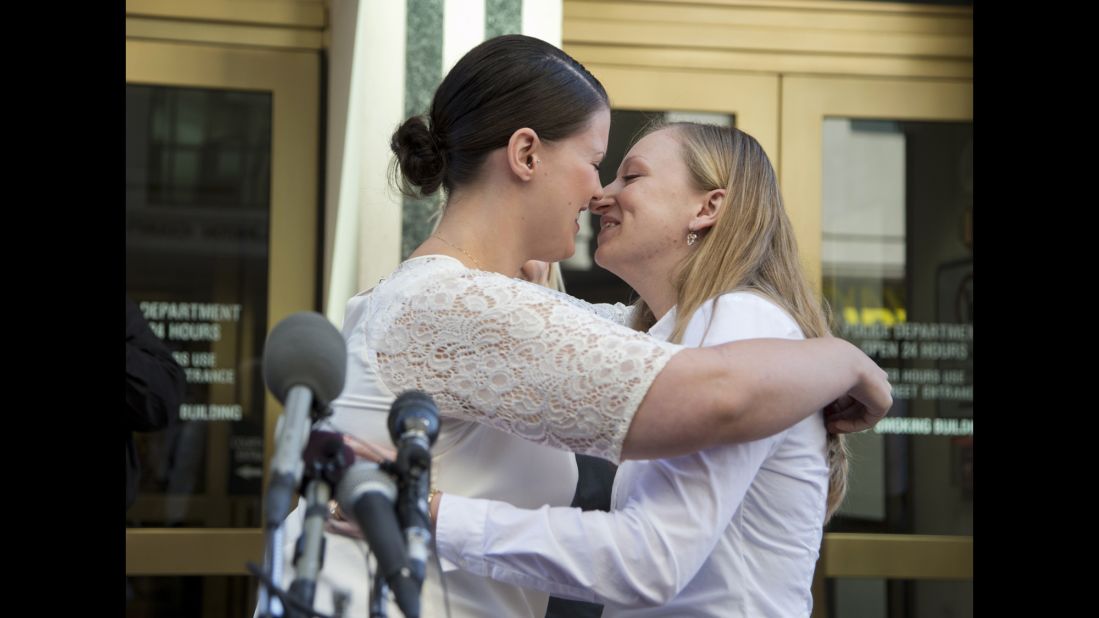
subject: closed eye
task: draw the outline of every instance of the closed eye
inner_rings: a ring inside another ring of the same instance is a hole
[[[627,175],[623,176],[623,180],[627,182],[641,176],[640,174],[630,174],[632,175]]]

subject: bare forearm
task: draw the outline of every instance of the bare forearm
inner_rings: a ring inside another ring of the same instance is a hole
[[[861,399],[870,401],[872,414],[884,414],[891,402],[884,376],[867,376],[868,372],[879,370],[853,346],[839,339],[819,338],[805,341],[762,339],[741,341],[713,347],[685,350],[676,355],[656,378],[635,416],[624,444],[623,459],[641,459],[674,456],[718,445],[756,440],[779,432],[793,425],[839,398],[852,393]],[[868,384],[873,393],[864,392]]]

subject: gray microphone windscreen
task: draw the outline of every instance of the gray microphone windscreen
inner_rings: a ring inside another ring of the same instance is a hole
[[[318,407],[326,406],[342,392],[346,375],[347,359],[346,344],[340,332],[323,316],[314,312],[299,312],[286,317],[273,328],[266,341],[263,364],[264,379],[268,387],[277,399],[284,404],[288,391],[295,386],[305,386],[312,392],[314,404]]]
[[[355,503],[362,494],[370,492],[381,494],[390,504],[394,503],[397,497],[397,488],[394,480],[381,470],[379,466],[371,462],[358,461],[346,471],[337,488],[337,501],[341,509],[348,513],[353,512]]]

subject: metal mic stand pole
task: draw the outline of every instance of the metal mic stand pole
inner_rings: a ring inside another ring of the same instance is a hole
[[[306,607],[313,608],[316,585],[316,580],[322,566],[325,540],[324,535],[324,526],[328,513],[328,503],[331,496],[331,488],[327,480],[320,478],[312,478],[307,484],[305,492],[306,502],[306,511],[302,534],[295,558],[296,576],[288,591],[290,597],[296,599]],[[287,614],[291,618],[310,618],[292,607],[288,607]]]
[[[302,456],[307,440],[311,419],[312,392],[304,386],[294,386],[287,392],[284,415],[279,419],[276,431],[276,447],[271,466],[272,476],[264,504],[268,546],[265,553],[265,569],[275,587],[280,585],[282,572],[281,556],[284,520],[291,509],[292,498],[302,476]],[[281,604],[265,587],[261,587],[260,605],[264,608],[264,616],[276,618],[283,616]]]
[[[282,546],[284,535],[283,527],[280,523],[277,527],[268,526],[265,532],[266,549],[264,559],[264,572],[269,575],[272,584],[278,586],[282,576]],[[260,618],[281,618],[283,611],[281,603],[274,593],[269,592],[267,586],[261,583],[259,590],[259,596]]]
[[[324,526],[329,514],[328,506],[335,485],[351,462],[342,456],[342,440],[338,433],[314,431],[309,434],[309,445],[313,446],[314,440],[321,441],[318,449],[306,447],[303,475],[307,482],[305,488],[306,509],[302,532],[295,549],[294,563],[296,576],[289,589],[288,594],[306,607],[313,609],[317,580],[323,564],[325,548]],[[288,608],[288,618],[311,618],[295,608]]]

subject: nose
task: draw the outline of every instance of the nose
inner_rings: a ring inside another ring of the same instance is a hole
[[[597,184],[594,192],[592,198],[593,201],[597,201],[603,198],[605,194],[605,188],[600,186]],[[598,179],[596,179],[596,180],[598,184]]]
[[[593,198],[589,205],[589,209],[593,214],[602,215],[614,202],[614,198],[616,194],[614,190],[615,183],[613,182],[601,188],[597,195]]]
[[[604,192],[603,194],[589,203],[589,209],[593,214],[600,215],[605,213],[613,203],[613,198],[608,196]]]

